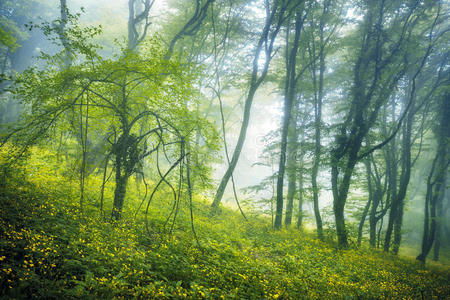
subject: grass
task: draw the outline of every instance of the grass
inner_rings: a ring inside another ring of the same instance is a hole
[[[338,250],[332,240],[324,242],[317,240],[311,232],[292,229],[274,232],[266,219],[254,217],[246,223],[239,214],[225,208],[219,216],[210,216],[207,200],[198,196],[194,204],[195,228],[199,238],[200,248],[193,236],[187,200],[181,203],[180,212],[170,235],[171,221],[164,225],[171,209],[169,194],[161,193],[151,206],[149,214],[149,233],[145,228],[142,210],[134,219],[134,214],[141,200],[143,192],[138,193],[135,182],[131,181],[123,221],[112,223],[99,214],[98,192],[99,180],[95,175],[91,175],[86,193],[83,217],[80,212],[77,182],[61,171],[68,167],[53,164],[53,159],[33,158],[26,164],[12,169],[0,186],[0,294],[2,298],[47,298],[52,299],[88,298],[98,299],[121,298],[194,299],[335,299],[444,299],[450,296],[449,268],[441,265],[425,266],[407,257],[396,257],[371,249]],[[108,186],[104,201],[110,204],[112,197],[112,186]],[[105,211],[110,213],[110,206],[106,206]]]

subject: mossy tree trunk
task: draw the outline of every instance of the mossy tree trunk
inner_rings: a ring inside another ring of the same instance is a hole
[[[139,160],[138,143],[138,139],[134,135],[130,135],[126,130],[113,146],[112,152],[115,156],[115,162],[116,176],[115,181],[116,185],[114,193],[114,199],[112,212],[111,216],[113,220],[120,220],[126,193],[126,191],[129,178],[133,173],[136,165]]]

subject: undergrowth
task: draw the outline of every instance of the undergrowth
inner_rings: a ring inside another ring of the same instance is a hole
[[[247,222],[238,214],[223,207],[221,215],[211,216],[207,200],[197,196],[194,202],[195,227],[199,243],[193,238],[188,201],[182,202],[175,224],[167,220],[173,204],[167,194],[161,193],[151,204],[148,215],[148,232],[145,225],[145,206],[134,216],[144,194],[135,181],[130,182],[123,219],[119,222],[110,221],[112,186],[106,188],[104,214],[100,213],[99,195],[101,175],[91,174],[86,191],[83,209],[81,214],[77,181],[68,174],[67,167],[59,163],[47,153],[38,152],[24,163],[5,169],[0,187],[0,282],[2,298],[95,299],[121,298],[198,299],[359,299],[417,299],[446,298],[450,295],[448,267],[427,267],[410,259],[388,255],[375,250],[363,249],[338,250],[332,241],[322,242],[314,238],[313,233],[291,229],[274,232],[267,220],[253,217]]]

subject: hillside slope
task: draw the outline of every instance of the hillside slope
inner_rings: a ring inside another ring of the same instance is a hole
[[[337,250],[332,242],[320,242],[310,233],[293,229],[274,232],[266,220],[255,218],[245,222],[240,215],[225,208],[220,216],[210,217],[207,204],[199,200],[194,203],[195,230],[198,236],[199,247],[192,232],[189,205],[183,201],[173,228],[171,219],[166,222],[172,207],[168,197],[163,194],[151,204],[148,216],[148,233],[142,208],[134,219],[134,214],[141,201],[132,183],[123,222],[113,223],[109,222],[108,205],[103,218],[99,213],[98,186],[93,176],[86,194],[83,217],[80,213],[77,182],[47,169],[53,167],[44,165],[11,170],[2,182],[0,189],[0,293],[2,298],[45,298],[54,299],[87,298],[106,299],[110,298],[207,299],[299,299],[407,298],[442,299],[450,296],[450,272],[448,267],[426,267],[410,259],[390,256],[377,251],[361,250]],[[107,192],[104,203],[111,199]]]

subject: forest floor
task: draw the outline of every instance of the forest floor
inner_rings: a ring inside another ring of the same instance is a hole
[[[312,232],[291,229],[274,232],[268,219],[252,217],[247,222],[237,213],[223,207],[219,216],[211,216],[207,200],[196,197],[193,211],[198,244],[193,234],[190,219],[189,202],[182,201],[173,229],[171,220],[166,221],[172,209],[170,193],[162,193],[152,202],[147,216],[148,232],[145,225],[145,204],[135,216],[144,193],[142,187],[139,192],[134,181],[130,182],[129,191],[122,221],[111,222],[107,213],[104,218],[99,212],[99,187],[97,175],[91,175],[86,191],[82,216],[80,210],[78,182],[66,173],[57,171],[55,165],[36,159],[32,164],[28,163],[10,170],[8,175],[0,180],[0,298],[93,299],[125,298],[168,299],[339,299],[448,299],[450,295],[450,268],[441,264],[423,265],[408,257],[399,257],[366,248],[342,250],[337,249],[332,239],[323,242],[316,239]],[[105,191],[105,212],[110,212],[111,188]]]

